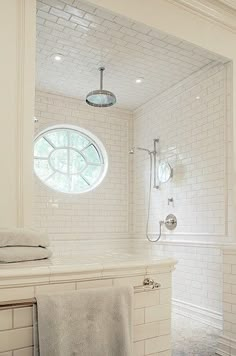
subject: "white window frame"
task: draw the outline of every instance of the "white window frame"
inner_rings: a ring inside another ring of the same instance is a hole
[[[82,128],[78,126],[67,124],[63,124],[59,125],[55,125],[48,127],[41,131],[35,136],[34,141],[34,146],[38,140],[46,133],[59,129],[69,130],[73,130],[86,136],[91,143],[87,146],[92,145],[96,148],[102,163],[101,165],[102,169],[98,179],[94,183],[90,185],[88,181],[81,175],[84,180],[89,184],[88,188],[82,191],[78,192],[72,192],[74,191],[68,192],[62,191],[51,186],[47,184],[47,182],[40,178],[37,174],[34,168],[34,173],[37,178],[43,186],[48,188],[58,193],[69,195],[74,195],[83,194],[89,192],[93,190],[101,184],[107,173],[108,167],[108,157],[107,152],[102,142],[92,133],[86,129]],[[37,159],[33,151],[33,160]],[[71,146],[66,146],[64,147],[60,147],[66,149]],[[80,151],[73,148],[73,149],[81,154]],[[87,164],[87,158],[82,155],[85,159]],[[57,171],[52,167],[55,172]]]

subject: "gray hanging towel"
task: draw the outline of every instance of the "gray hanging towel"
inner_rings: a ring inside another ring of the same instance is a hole
[[[37,308],[39,351],[40,356],[132,356],[132,336],[133,288],[128,286],[127,287],[101,288],[97,289],[93,288],[90,289],[45,295],[39,295],[37,298]],[[37,345],[35,345],[35,356],[37,353]]]

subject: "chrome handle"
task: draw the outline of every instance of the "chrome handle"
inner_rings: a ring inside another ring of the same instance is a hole
[[[152,287],[149,289],[157,289],[161,287],[161,284],[156,282],[152,279],[148,277],[146,277],[143,282],[143,286],[146,287]]]
[[[170,214],[166,217],[164,224],[165,222],[165,227],[169,230],[174,230],[176,228],[177,224],[177,218],[174,216],[176,215]]]

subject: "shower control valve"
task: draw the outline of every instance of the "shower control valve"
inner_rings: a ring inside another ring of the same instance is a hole
[[[166,218],[164,224],[165,222],[165,227],[169,230],[174,230],[177,226],[177,219],[175,215],[171,214],[169,214]]]

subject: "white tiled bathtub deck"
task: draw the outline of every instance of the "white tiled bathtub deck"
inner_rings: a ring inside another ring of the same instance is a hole
[[[60,291],[77,290],[83,288],[126,285],[138,286],[142,284],[145,277],[150,277],[161,284],[160,289],[153,291],[134,292],[134,320],[133,324],[134,336],[134,356],[171,356],[171,273],[176,262],[174,259],[162,258],[153,260],[149,258],[137,260],[137,256],[126,260],[114,261],[105,258],[99,263],[95,261],[85,264],[81,262],[77,255],[71,255],[44,261],[0,266],[0,302],[13,301],[13,300],[30,299],[41,293],[47,293]],[[0,311],[0,356],[32,356],[32,307],[21,309],[21,316],[17,309],[9,309]]]
[[[88,265],[83,263],[79,264],[78,261],[83,262],[78,256],[57,257],[48,261],[23,263],[4,266],[0,266],[0,301],[6,299],[30,298],[39,292],[48,292],[52,291],[77,289],[90,287],[92,282],[94,287],[117,285],[127,282],[127,279],[131,279],[134,285],[142,281],[144,271],[157,269],[166,276],[163,284],[164,289],[158,296],[160,303],[167,303],[167,293],[169,300],[170,285],[166,277],[168,276],[164,272],[167,266],[172,264],[173,260],[164,259],[150,261],[150,258],[138,262],[137,256],[127,255],[126,257],[129,262],[125,262],[124,255],[119,257],[114,255],[102,259],[99,264],[97,259],[90,260]],[[174,313],[173,318],[172,329],[173,351],[172,356],[214,356],[218,340],[219,330],[201,323]],[[11,351],[8,350],[9,346],[7,344],[4,351],[0,349],[0,356],[32,356],[32,327],[32,317],[30,307],[18,310],[1,312],[0,325],[0,340],[6,340],[6,333],[10,335],[14,336],[15,343]],[[137,309],[135,315],[136,339],[137,337],[135,356],[144,355],[144,351],[145,343],[142,336],[148,324],[144,323],[145,308],[154,308],[151,295],[146,301],[142,298],[136,302]],[[169,320],[164,320],[159,322],[162,330],[160,335],[168,332],[169,324]],[[152,355],[171,355],[167,352],[163,351]],[[107,277],[101,280],[96,273]],[[71,271],[71,280],[67,280],[69,271]],[[93,275],[94,281],[89,280]],[[114,265],[116,265],[116,271],[114,271]],[[115,274],[120,277],[115,278]],[[83,279],[78,281],[79,277]],[[150,338],[150,329],[148,332]]]

